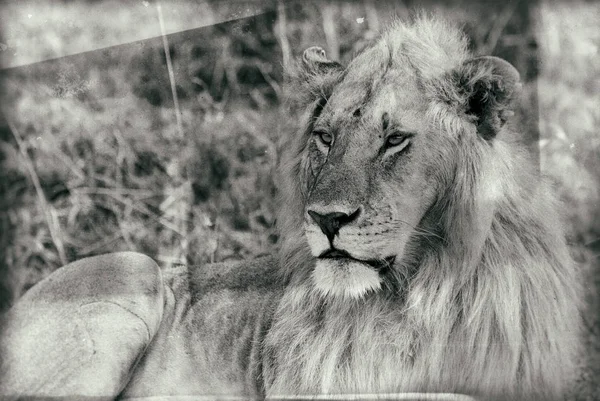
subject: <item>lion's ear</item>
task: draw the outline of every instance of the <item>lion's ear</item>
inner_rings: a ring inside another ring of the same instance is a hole
[[[339,81],[343,74],[344,68],[337,62],[328,59],[324,50],[316,45],[305,50],[302,55],[301,59],[292,65],[287,72],[288,81],[291,98],[296,100],[301,105],[311,104],[318,99],[329,96],[333,88]]]
[[[519,92],[521,86],[519,73],[511,64],[504,60],[496,57],[485,56],[471,59],[467,61],[456,71],[460,90],[466,97],[464,104],[466,114],[473,117],[476,124],[478,133],[485,139],[491,139],[495,137],[511,115],[515,114],[511,110],[516,96]]]
[[[338,62],[330,60],[327,58],[325,50],[318,46],[314,46],[304,50],[302,57],[302,66],[306,73],[319,75],[331,73],[335,73],[342,70],[342,66]]]

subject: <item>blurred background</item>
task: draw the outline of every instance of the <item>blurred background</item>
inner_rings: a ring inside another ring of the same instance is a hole
[[[475,54],[492,54],[509,60],[520,72],[525,85],[517,117],[524,128],[523,141],[562,197],[572,253],[586,279],[586,360],[576,400],[600,400],[600,303],[597,296],[600,288],[600,3],[579,1],[377,1],[371,0],[338,2],[244,1],[75,1],[24,0],[0,4],[0,312],[8,307],[35,283],[62,265],[82,257],[121,250],[135,250],[150,255],[164,266],[176,263],[196,264],[253,257],[274,251],[278,243],[274,213],[278,188],[276,174],[279,151],[296,120],[284,104],[283,68],[307,47],[320,44],[331,58],[345,62],[369,44],[393,18],[407,18],[416,7],[443,13],[463,26]]]

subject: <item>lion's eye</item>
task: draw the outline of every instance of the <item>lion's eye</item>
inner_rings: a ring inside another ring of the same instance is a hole
[[[387,137],[385,143],[385,147],[388,148],[401,148],[396,150],[400,150],[404,148],[409,145],[410,137],[410,135],[394,134]]]
[[[331,144],[333,140],[333,136],[329,133],[322,131],[315,131],[314,134],[325,146],[329,147]]]

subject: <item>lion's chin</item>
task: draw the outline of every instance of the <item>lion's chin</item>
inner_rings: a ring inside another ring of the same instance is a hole
[[[322,259],[317,259],[315,268],[312,274],[313,281],[316,288],[323,296],[355,299],[359,299],[370,292],[379,290],[381,287],[381,278],[378,272],[371,267],[363,263],[349,259],[337,258],[326,258]]]

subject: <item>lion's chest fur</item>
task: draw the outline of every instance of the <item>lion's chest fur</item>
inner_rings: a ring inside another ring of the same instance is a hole
[[[335,315],[334,311],[304,311],[303,316],[297,316],[293,319],[284,318],[276,322],[267,338],[267,369],[271,368],[272,378],[267,377],[267,390],[269,394],[284,394],[361,393],[370,392],[374,389],[387,392],[391,390],[390,386],[394,380],[393,376],[404,371],[411,363],[412,354],[410,338],[395,338],[372,318],[362,324],[353,316],[342,314]],[[269,353],[269,345],[271,341],[275,347]]]
[[[359,394],[413,392],[453,392],[469,394],[501,392],[515,384],[514,372],[502,367],[508,363],[502,342],[482,338],[481,343],[473,346],[461,331],[429,332],[412,313],[405,311],[401,304],[392,308],[388,300],[366,300],[363,305],[358,302],[330,302],[321,304],[310,296],[310,289],[296,288],[284,295],[273,325],[266,338],[264,352],[266,395],[301,394]],[[489,351],[489,359],[482,365],[480,356],[482,346]]]

